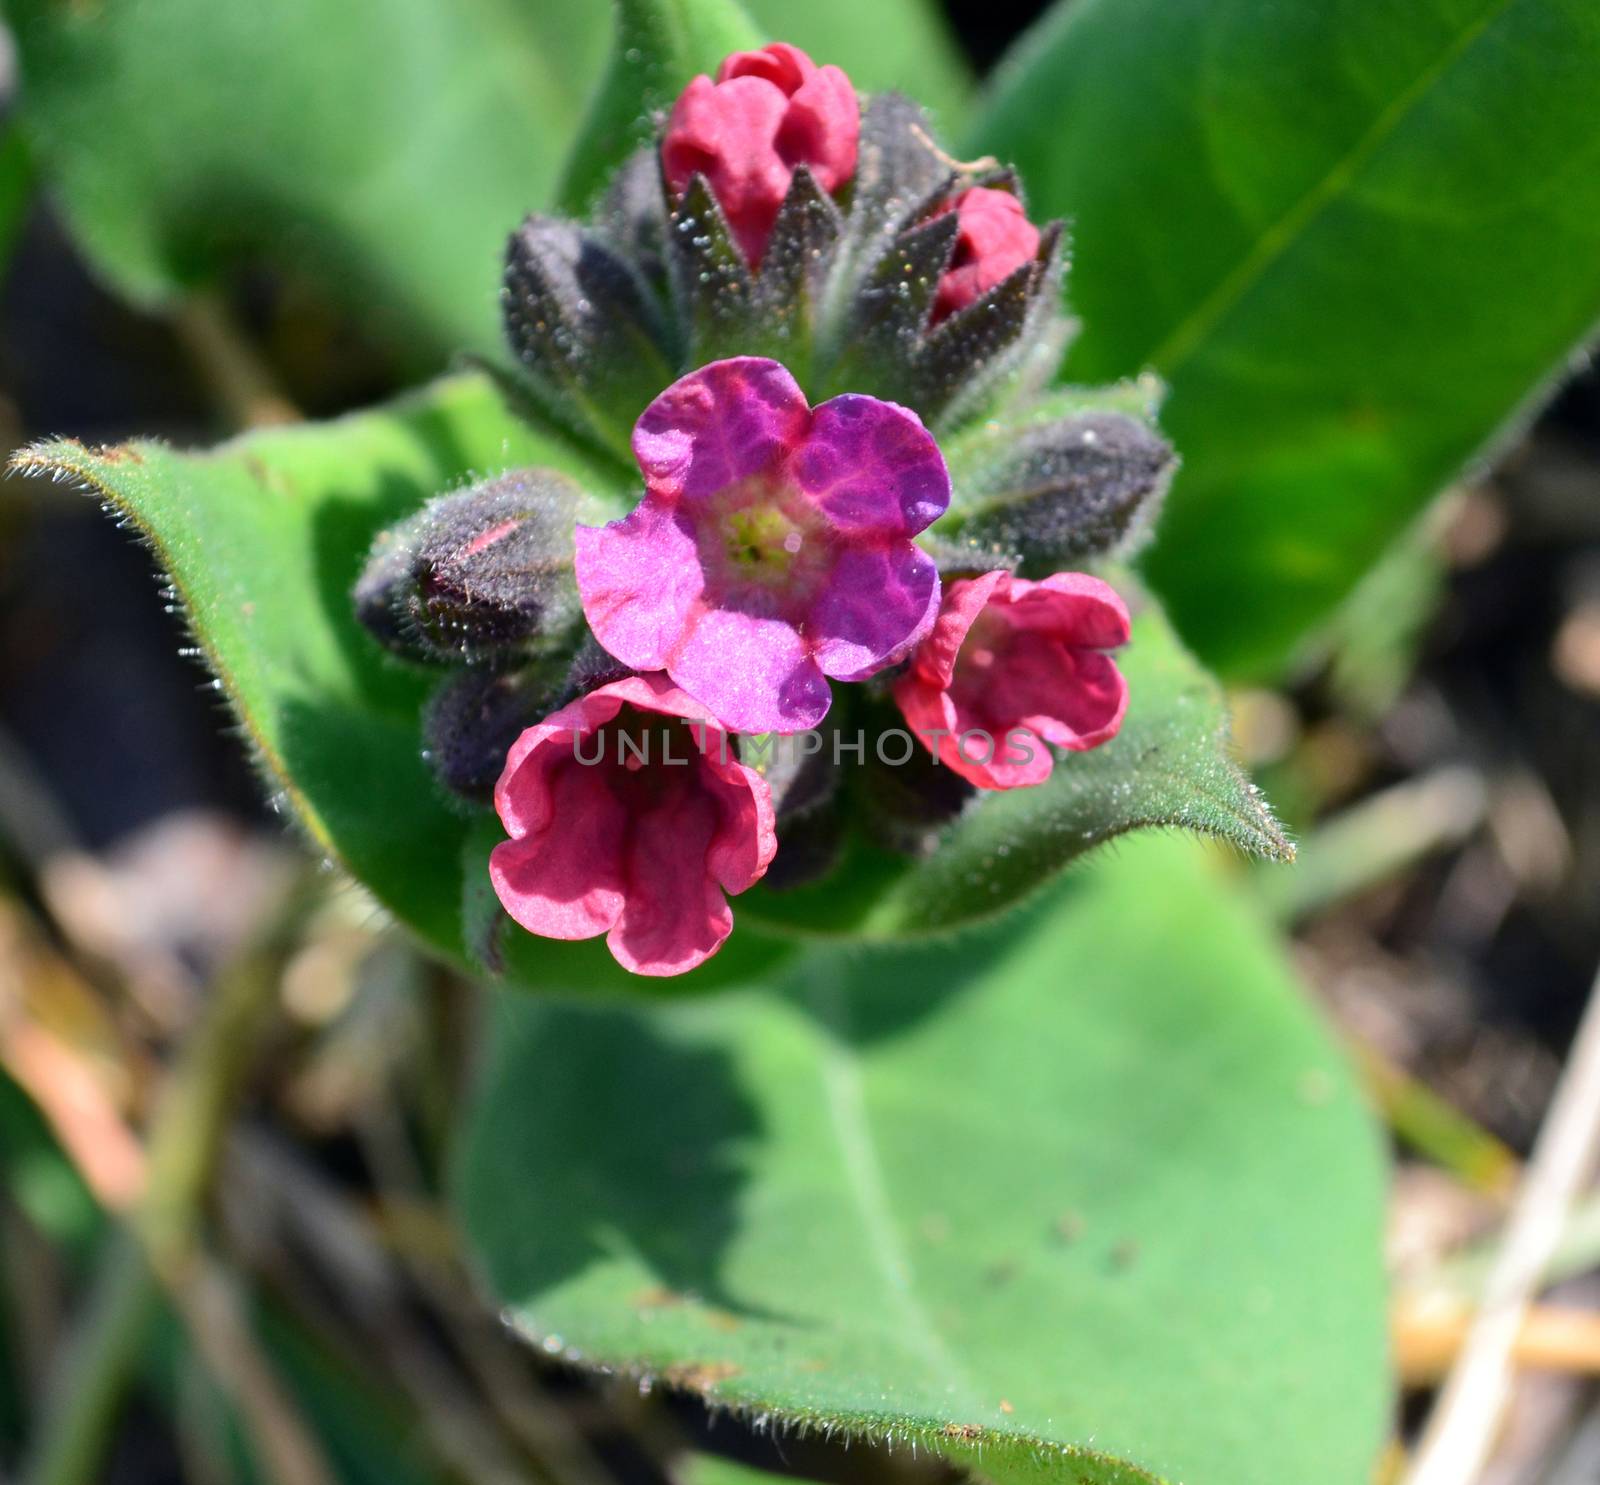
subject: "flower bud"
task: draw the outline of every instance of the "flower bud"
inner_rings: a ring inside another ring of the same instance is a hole
[[[759,51],[735,53],[724,59],[714,82],[703,74],[692,80],[673,106],[661,145],[662,170],[670,193],[681,198],[696,177],[703,178],[720,207],[747,265],[759,268],[797,167],[805,164],[824,193],[837,192],[855,172],[860,129],[860,106],[848,77],[837,66],[817,66],[806,53],[791,45],[777,42]]]
[[[975,302],[1037,256],[1042,234],[1027,218],[1020,199],[1011,192],[976,185],[956,195],[940,208],[940,214],[954,213],[959,228],[948,266],[939,282],[931,320],[935,324]]]
[[[854,290],[826,381],[830,392],[861,385],[914,409],[929,424],[938,428],[973,414],[1003,383],[1016,381],[1041,349],[1054,361],[1063,343],[1061,225],[1053,222],[1040,231],[1027,221],[1010,172],[992,171],[966,184],[947,170],[933,195],[908,207],[906,194],[869,192],[854,206],[844,249]],[[884,122],[911,137],[897,146],[874,139],[871,158],[878,167],[890,161],[920,183],[927,181],[927,136],[913,114],[893,113]]]
[[[960,502],[952,508],[949,536],[972,547],[1004,554],[1028,573],[1052,571],[1067,562],[1093,557],[1125,556],[1140,545],[1158,510],[1177,462],[1169,444],[1144,423],[1121,412],[1086,412],[1024,429],[1008,428],[991,456],[975,461],[961,483]]]
[[[474,802],[489,802],[505,764],[507,752],[523,730],[544,716],[554,705],[553,690],[541,666],[511,671],[474,667],[450,675],[437,687],[424,710],[422,728],[424,756],[441,784],[452,793]]]
[[[534,396],[549,413],[626,457],[632,424],[649,399],[675,376],[665,325],[640,272],[590,231],[568,222],[534,214],[509,238],[501,302],[507,338]]]
[[[863,264],[875,263],[890,240],[915,223],[924,220],[936,202],[947,195],[954,178],[949,158],[935,146],[930,120],[916,103],[896,92],[883,92],[870,98],[863,116],[857,170],[852,192],[846,251]]]
[[[417,659],[406,620],[405,598],[413,584],[412,574],[416,537],[427,516],[424,511],[379,533],[373,544],[363,571],[352,591],[352,603],[357,620],[389,651]]]
[[[380,535],[353,595],[358,619],[387,647],[416,659],[474,664],[530,648],[539,640],[566,633],[577,619],[578,605],[572,570],[573,534],[579,491],[570,480],[550,470],[518,470],[431,502],[418,515]]]

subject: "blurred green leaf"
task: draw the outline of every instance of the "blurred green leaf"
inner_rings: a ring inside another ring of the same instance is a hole
[[[677,1464],[672,1473],[677,1485],[774,1485],[778,1480],[798,1478],[792,1473],[776,1473],[721,1456],[696,1453]]]
[[[505,236],[526,211],[544,202],[607,47],[611,17],[601,3],[408,0],[279,0],[262,5],[173,0],[83,4],[7,0],[20,56],[24,128],[72,230],[97,267],[122,292],[141,304],[166,301],[243,256],[257,256],[307,272],[361,310],[367,327],[430,368],[454,350],[496,348],[498,268]]]
[[[1351,1079],[1259,923],[1186,843],[1146,838],[1003,925],[949,945],[887,951],[820,951],[780,980],[720,996],[625,1009],[501,997],[488,1066],[457,1160],[456,1203],[481,1269],[520,1331],[551,1354],[653,1377],[771,1420],[931,1447],[995,1480],[1130,1485],[1156,1477],[1206,1485],[1360,1485],[1387,1424],[1380,1150]]]
[[[1076,251],[1069,292],[1085,326],[1066,367],[1075,380],[1100,381],[1151,368],[1170,383],[1162,423],[1184,461],[1147,569],[1181,631],[1207,661],[1234,673],[1271,674],[1435,493],[1534,403],[1600,321],[1600,10],[1582,0],[1444,0],[1433,6],[1373,5],[1360,0],[1289,6],[1270,0],[1075,0],[1057,5],[1005,66],[972,141],[1019,164],[1037,213],[1071,217]]]
[[[1130,707],[1117,738],[1087,753],[1058,755],[1051,779],[1042,786],[990,794],[940,834],[938,848],[912,865],[865,845],[855,845],[843,871],[822,883],[786,891],[758,888],[744,900],[749,920],[823,933],[843,932],[878,939],[914,938],[994,916],[1035,891],[1068,864],[1111,838],[1145,826],[1178,826],[1222,838],[1246,852],[1280,862],[1293,851],[1256,788],[1229,756],[1226,705],[1217,683],[1189,656],[1156,605],[1136,598],[1132,644],[1118,658],[1129,685]]]
[[[75,1260],[86,1257],[100,1230],[98,1207],[84,1182],[60,1150],[52,1130],[26,1092],[5,1072],[0,1070],[0,1169],[10,1199],[46,1239],[58,1245]]]
[[[14,123],[8,122],[0,131],[0,272],[8,265],[12,250],[21,231],[33,196],[34,176],[31,158],[20,132]]]

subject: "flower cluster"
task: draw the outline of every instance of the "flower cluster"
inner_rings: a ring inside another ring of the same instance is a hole
[[[979,806],[982,792],[1043,785],[1059,765],[1052,750],[1090,750],[1117,735],[1129,697],[1112,652],[1130,640],[1129,610],[1109,583],[1059,563],[1122,553],[1147,526],[1171,465],[1170,450],[1126,401],[1045,392],[1064,342],[1059,224],[1036,227],[1009,172],[951,163],[907,100],[880,94],[863,112],[847,76],[787,44],[731,56],[680,94],[654,147],[625,164],[589,226],[533,216],[511,237],[503,302],[524,395],[597,449],[632,456],[643,491],[632,511],[606,521],[597,499],[547,471],[518,471],[445,497],[381,537],[354,594],[358,616],[381,642],[411,658],[451,666],[425,716],[426,750],[444,784],[470,799],[490,795],[506,834],[488,868],[507,914],[531,933],[567,940],[603,936],[618,962],[638,974],[681,974],[714,953],[733,927],[727,899],[762,880],[792,882],[828,868],[845,820],[869,833],[896,801],[916,794],[919,819]],[[881,741],[893,727],[916,738],[917,782],[887,791],[853,784],[844,720]],[[829,727],[835,746],[800,748],[798,766],[769,765],[771,737],[819,737]]]

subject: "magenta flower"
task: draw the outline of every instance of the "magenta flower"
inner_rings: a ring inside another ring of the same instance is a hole
[[[949,584],[937,622],[894,687],[894,698],[912,729],[940,762],[980,788],[1003,789],[1040,784],[1050,776],[1054,762],[1047,744],[1083,752],[1110,740],[1119,729],[1129,699],[1126,682],[1105,650],[1127,643],[1130,617],[1120,596],[1105,582],[1085,574],[1061,573],[1033,583],[1001,570]]]
[[[855,172],[860,128],[860,105],[847,75],[836,66],[817,66],[803,50],[785,43],[774,43],[758,51],[734,53],[722,62],[715,83],[703,74],[693,79],[677,99],[666,126],[661,152],[664,175],[672,194],[680,196],[696,173],[705,177],[751,267],[759,265],[796,167],[805,164],[824,192],[836,192]]]
[[[747,356],[713,363],[675,382],[645,410],[634,429],[633,448],[645,479],[646,495],[631,515],[601,528],[576,528],[576,577],[584,612],[598,641],[625,666],[665,672],[730,731],[792,733],[817,725],[832,700],[826,677],[860,681],[903,655],[928,631],[938,608],[939,582],[934,562],[910,540],[946,510],[951,488],[941,452],[914,412],[864,395],[844,394],[811,409],[791,374],[776,361]]]
[[[933,324],[965,308],[1036,256],[1042,236],[1027,218],[1020,200],[1009,191],[973,186],[945,204],[935,216],[954,210],[958,217],[958,233],[950,265],[939,281],[932,316]]]
[[[496,810],[511,838],[495,847],[490,858],[490,878],[503,907],[522,927],[540,936],[571,940],[607,935],[608,948],[619,963],[636,974],[658,976],[682,974],[714,954],[733,927],[726,895],[742,893],[764,874],[776,849],[772,801],[764,778],[738,762],[728,737],[705,717],[704,709],[660,675],[629,677],[595,689],[524,732],[511,748],[495,793]]]

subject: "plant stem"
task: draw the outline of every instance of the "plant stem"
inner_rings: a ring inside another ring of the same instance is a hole
[[[178,306],[173,321],[176,333],[199,371],[220,413],[237,429],[299,422],[300,413],[279,385],[277,379],[235,323],[224,301],[216,293],[198,292]]]
[[[263,1456],[268,1475],[288,1485],[318,1485],[329,1478],[319,1451],[250,1347],[225,1275],[203,1254],[198,1238],[202,1210],[227,1128],[275,1008],[279,966],[320,886],[313,873],[307,873],[256,944],[218,977],[171,1070],[149,1130],[145,1187],[125,1230],[114,1234],[96,1280],[93,1297],[31,1454],[23,1485],[90,1485],[99,1478],[102,1453],[156,1304],[164,1291],[188,1325],[197,1349],[237,1401]]]
[[[118,1230],[107,1235],[108,1246],[97,1271],[84,1314],[47,1393],[39,1432],[22,1474],[23,1485],[79,1485],[100,1478],[102,1459],[147,1327],[156,1312],[158,1291],[143,1254],[129,1233]]]
[[[1409,1480],[1411,1485],[1472,1485],[1489,1459],[1514,1376],[1512,1357],[1530,1305],[1559,1242],[1569,1207],[1593,1166],[1600,1141],[1600,977],[1598,973],[1584,1016],[1538,1140],[1468,1339],[1426,1427]]]

